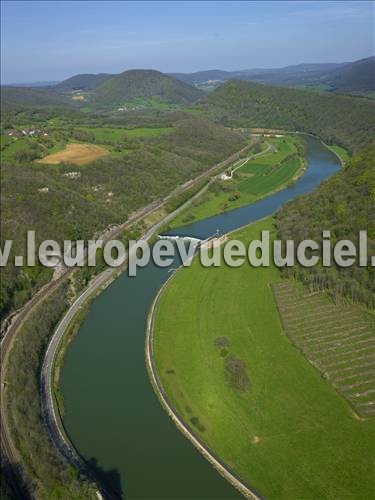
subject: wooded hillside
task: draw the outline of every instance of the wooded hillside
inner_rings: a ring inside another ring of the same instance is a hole
[[[225,125],[249,127],[280,128],[294,131],[298,130],[315,134],[319,136],[328,143],[336,143],[353,152],[369,146],[375,135],[375,102],[365,99],[301,90],[271,86],[241,81],[230,81],[207,95],[204,108],[209,114]]]
[[[276,216],[279,235],[281,239],[294,239],[296,244],[305,239],[322,240],[322,230],[330,230],[332,245],[339,240],[347,239],[354,242],[358,248],[359,230],[368,230],[368,248],[369,256],[375,255],[375,142],[372,146],[353,157],[345,169],[324,182],[318,189],[285,205]],[[344,295],[348,300],[362,303],[371,308],[375,308],[375,272],[370,261],[367,268],[359,268],[358,263],[350,267],[343,268],[338,266],[306,268],[299,266],[284,269],[285,275],[293,275],[313,289],[328,289],[337,300]]]

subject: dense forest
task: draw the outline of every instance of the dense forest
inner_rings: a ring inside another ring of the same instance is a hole
[[[276,87],[241,81],[230,81],[208,94],[205,102],[200,106],[214,118],[226,126],[277,128],[295,131],[302,131],[318,135],[328,143],[337,143],[352,152],[357,151],[369,145],[375,135],[375,102],[365,99],[343,96],[339,96],[327,93]]]
[[[353,157],[345,169],[326,181],[316,190],[285,205],[276,216],[278,231],[281,239],[294,239],[296,243],[306,239],[322,241],[322,230],[330,230],[332,246],[339,240],[349,240],[355,243],[358,249],[359,230],[368,230],[368,252],[370,256],[375,254],[375,141],[370,147]],[[362,303],[371,308],[375,308],[375,273],[370,261],[367,268],[360,268],[357,261],[355,265],[343,268],[338,266],[306,268],[299,266],[291,268],[284,268],[283,273],[288,276],[295,276],[313,290],[327,289],[337,301],[343,296],[350,301]]]
[[[2,111],[14,106],[49,106],[53,107],[58,106],[73,106],[74,102],[68,97],[57,93],[52,90],[43,88],[12,87],[1,87],[1,105]]]
[[[94,484],[69,465],[52,443],[43,422],[41,411],[41,403],[39,387],[40,380],[40,365],[47,346],[48,341],[56,325],[68,304],[66,298],[67,284],[60,286],[31,316],[24,324],[19,334],[17,344],[13,350],[8,370],[8,378],[12,383],[8,384],[5,396],[10,418],[11,432],[23,459],[23,470],[28,488],[33,498],[48,499],[53,498],[86,499],[93,499],[97,498]],[[42,316],[44,321],[39,321]]]

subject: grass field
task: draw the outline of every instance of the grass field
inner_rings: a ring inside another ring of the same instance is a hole
[[[140,127],[129,129],[122,127],[90,127],[84,126],[74,128],[75,136],[70,136],[70,131],[67,124],[62,120],[54,119],[48,125],[48,137],[38,134],[33,137],[22,137],[14,138],[4,134],[0,135],[1,156],[3,161],[20,161],[35,160],[39,163],[58,164],[65,160],[78,165],[82,165],[103,156],[110,153],[116,156],[126,154],[128,146],[132,139],[151,138],[169,134],[173,131],[173,127]],[[31,128],[26,124],[23,128],[19,125],[18,130]],[[73,144],[68,144],[73,140]]]
[[[181,104],[172,103],[168,103],[160,100],[156,97],[147,98],[139,97],[133,99],[129,101],[119,101],[112,106],[116,109],[119,107],[125,107],[129,110],[140,110],[144,109],[165,110],[177,110],[183,107]]]
[[[161,135],[170,133],[173,129],[172,127],[146,128],[140,128],[128,129],[122,128],[100,127],[81,127],[77,130],[83,130],[92,133],[94,136],[96,141],[106,143],[108,142],[113,143],[117,143],[122,141],[128,137],[130,138],[135,137],[156,137]]]
[[[100,146],[89,144],[72,143],[67,145],[64,149],[56,153],[50,154],[39,160],[37,160],[38,163],[55,165],[53,164],[59,164],[65,162],[79,165],[83,165],[92,162],[109,154],[107,150]]]
[[[332,145],[328,147],[333,151],[346,163],[349,161],[350,157],[348,151],[340,146],[336,145]]]
[[[19,153],[24,151],[28,151],[33,141],[28,138],[23,138],[14,139],[10,137],[2,135],[1,138],[1,157],[2,161],[12,160]]]
[[[165,390],[178,412],[210,447],[220,457],[264,497],[276,499],[374,499],[375,487],[373,480],[375,419],[359,419],[347,403],[332,386],[306,359],[284,333],[270,284],[282,282],[275,267],[252,268],[247,264],[238,268],[230,268],[224,265],[218,268],[202,268],[196,258],[192,266],[178,272],[162,294],[155,318],[154,348],[156,367]],[[232,236],[246,242],[258,237],[261,229],[273,230],[272,219],[267,219],[240,231]]]
[[[233,174],[233,180],[216,180],[215,184],[194,206],[174,220],[172,226],[176,227],[251,203],[264,196],[284,187],[295,178],[304,166],[303,160],[299,157],[296,145],[296,138],[287,136],[287,137],[266,139],[272,148],[269,152],[257,158],[250,160]]]

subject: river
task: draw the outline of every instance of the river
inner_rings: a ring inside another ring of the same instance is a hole
[[[131,499],[192,499],[196,500],[213,499],[233,499],[241,497],[211,466],[180,433],[162,409],[149,382],[144,356],[146,321],[149,308],[159,288],[170,275],[168,268],[159,268],[151,264],[137,272],[137,276],[130,278],[125,272],[94,300],[78,334],[67,350],[64,366],[61,373],[61,388],[64,398],[64,425],[69,436],[83,458],[89,462],[109,488]],[[309,192],[340,168],[339,159],[315,137],[305,136],[307,169],[294,185],[250,205],[194,223],[174,231],[173,234],[207,237],[219,230],[225,233],[273,213],[283,204],[299,195]]]

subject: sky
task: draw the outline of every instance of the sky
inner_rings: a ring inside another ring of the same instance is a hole
[[[213,1],[149,1],[63,1],[1,0],[1,83],[13,83],[62,80],[77,73],[116,73],[133,68],[157,69],[166,72],[191,72],[206,69],[222,69],[229,70],[278,67],[305,62],[346,62],[374,55],[374,15],[375,3],[371,1],[257,1]]]

